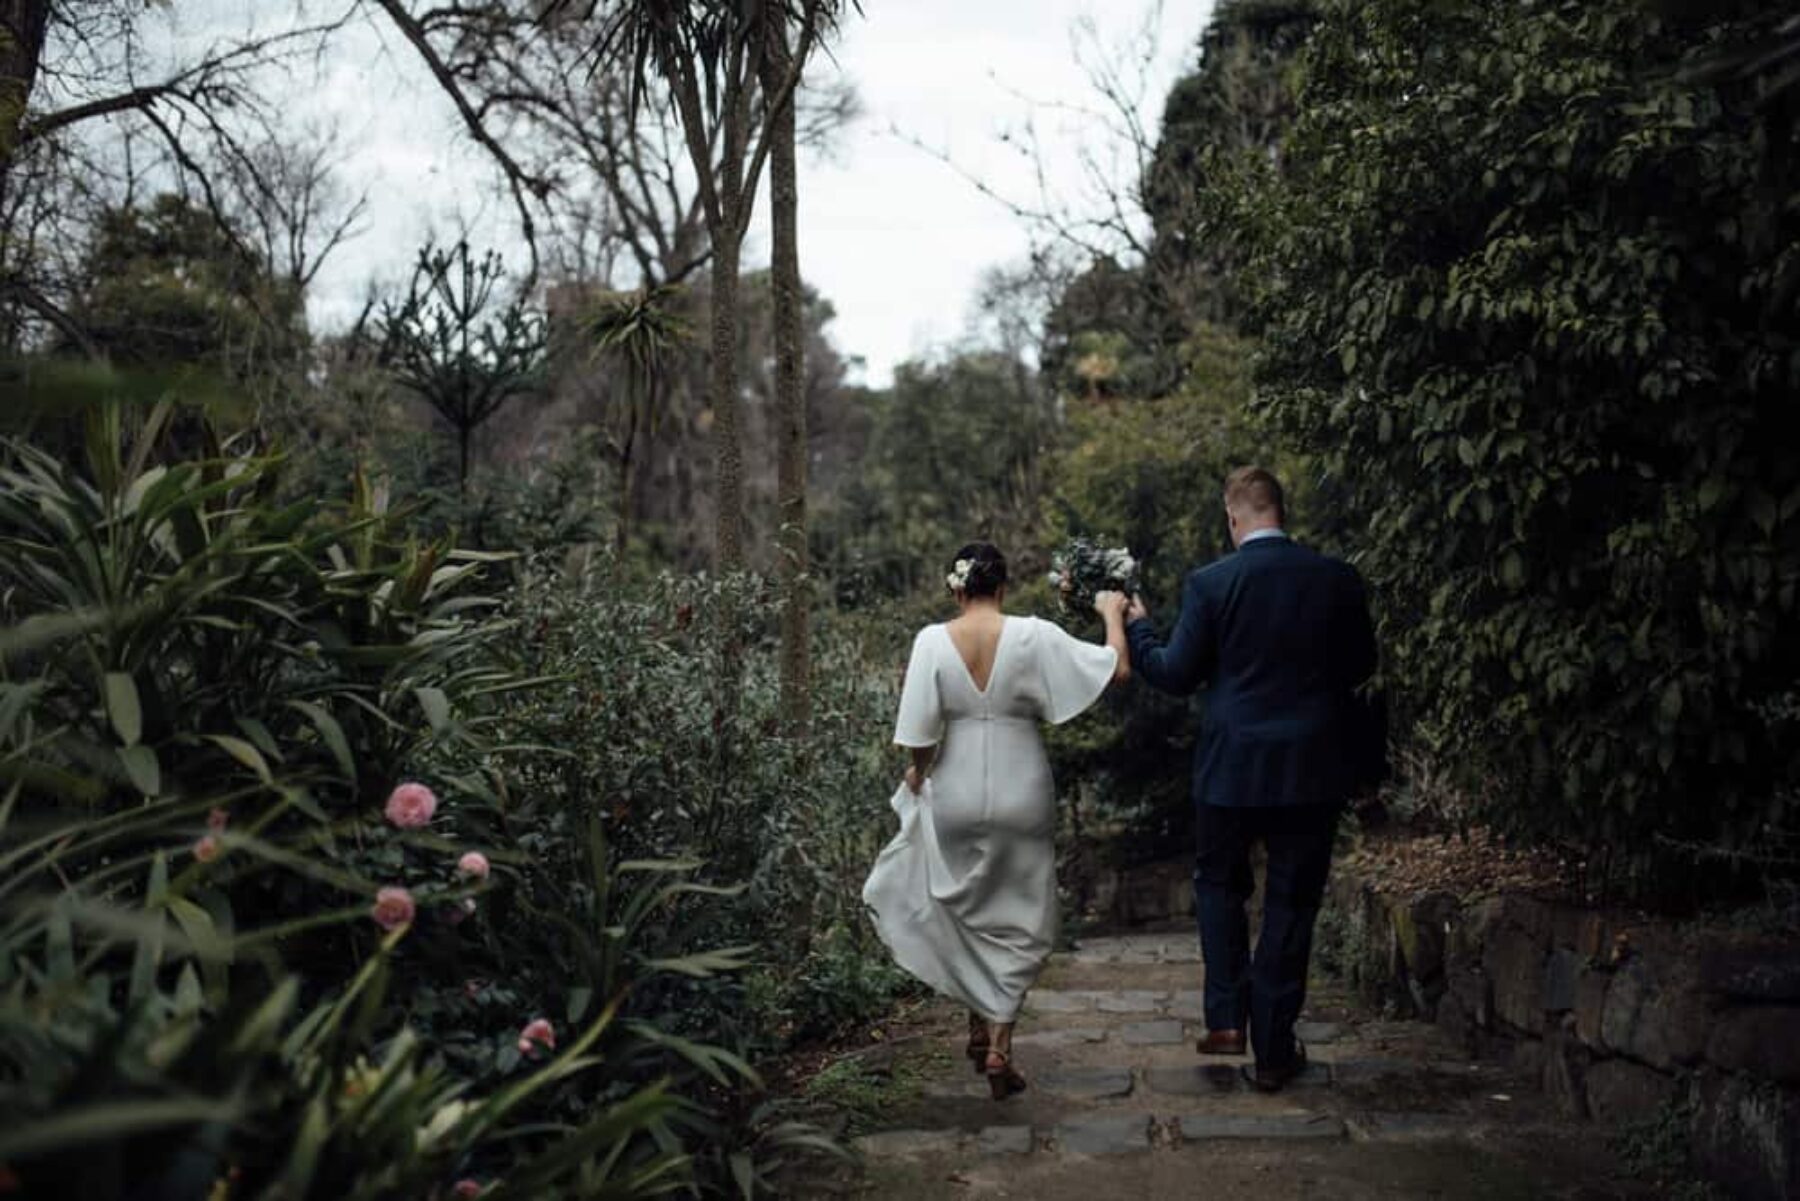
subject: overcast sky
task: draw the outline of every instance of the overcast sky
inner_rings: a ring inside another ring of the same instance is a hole
[[[1029,236],[1017,217],[907,139],[925,142],[1006,194],[1034,203],[1038,192],[1031,167],[1004,137],[1035,115],[1052,192],[1079,206],[1090,191],[1079,157],[1082,146],[1103,157],[1115,148],[1095,121],[1067,109],[1097,102],[1078,59],[1129,45],[1148,19],[1154,22],[1154,66],[1143,102],[1143,119],[1153,132],[1170,82],[1191,63],[1210,0],[1057,0],[863,0],[864,15],[849,19],[826,72],[840,71],[855,83],[864,111],[829,157],[802,162],[800,237],[803,275],[837,307],[834,341],[845,353],[864,359],[866,383],[884,385],[896,363],[941,349],[965,332],[971,299],[985,269],[1022,258]],[[495,174],[470,144],[421,64],[393,31],[371,21],[339,37],[317,72],[296,73],[290,109],[296,120],[335,124],[343,146],[345,184],[370,196],[362,234],[336,254],[314,287],[314,322],[332,326],[353,315],[371,282],[398,281],[425,237],[471,222],[477,235],[503,248],[517,242],[514,214],[495,194]],[[226,24],[263,21],[270,9],[229,0],[206,0]],[[746,267],[766,261],[766,209],[759,205],[756,235],[746,251]],[[1129,162],[1121,156],[1115,174],[1128,185]]]

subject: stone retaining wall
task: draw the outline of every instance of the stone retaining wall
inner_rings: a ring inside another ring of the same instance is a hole
[[[1151,863],[1124,869],[1108,868],[1096,872],[1086,901],[1088,913],[1108,926],[1132,926],[1192,917],[1194,913],[1193,861],[1189,858]]]
[[[1474,1055],[1507,1055],[1540,1077],[1545,1091],[1570,1115],[1619,1125],[1673,1118],[1685,1123],[1700,1166],[1719,1184],[1749,1199],[1800,1197],[1800,934],[1788,938],[1696,931],[1515,896],[1464,902],[1446,893],[1396,897],[1342,869],[1333,882],[1319,937],[1321,961],[1348,976],[1365,995],[1409,1016],[1435,1022]]]

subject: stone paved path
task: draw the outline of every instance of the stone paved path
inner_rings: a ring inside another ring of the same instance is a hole
[[[1032,1083],[1026,1094],[998,1104],[959,1053],[964,1016],[947,1004],[935,1004],[916,1046],[930,1050],[904,1077],[907,1094],[882,1109],[881,1125],[854,1140],[865,1164],[856,1193],[873,1198],[1018,1197],[1044,1201],[1126,1198],[1628,1198],[1652,1195],[1618,1170],[1603,1134],[1559,1120],[1529,1085],[1502,1065],[1456,1061],[1431,1026],[1381,1021],[1360,1010],[1327,980],[1315,983],[1301,1030],[1312,1065],[1307,1075],[1278,1096],[1251,1091],[1237,1073],[1242,1060],[1198,1056],[1201,969],[1192,934],[1174,932],[1088,939],[1055,959],[1032,995],[1016,1041],[1016,1062]]]

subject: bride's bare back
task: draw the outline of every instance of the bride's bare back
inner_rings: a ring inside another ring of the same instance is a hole
[[[947,632],[978,690],[985,692],[990,683],[1005,617],[997,607],[971,606],[961,615],[946,623]]]

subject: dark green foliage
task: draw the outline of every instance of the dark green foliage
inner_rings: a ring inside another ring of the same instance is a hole
[[[1046,525],[1049,537],[1110,535],[1132,550],[1141,565],[1144,593],[1157,620],[1165,627],[1174,620],[1185,575],[1230,550],[1221,501],[1224,478],[1233,467],[1262,457],[1245,416],[1250,391],[1248,342],[1214,327],[1202,326],[1166,353],[1180,365],[1181,388],[1163,397],[1069,403],[1068,424],[1045,472],[1052,483]],[[1165,858],[1190,848],[1189,760],[1203,700],[1172,699],[1137,682],[1109,700],[1096,717],[1054,730],[1050,737],[1057,777],[1071,790],[1083,783],[1093,796],[1090,820],[1117,830],[1111,852],[1130,863]],[[1294,506],[1303,520],[1311,508],[1301,495]],[[1084,617],[1081,628],[1090,635],[1098,626]]]
[[[257,400],[287,378],[310,342],[299,289],[275,275],[263,257],[207,210],[177,195],[161,194],[142,206],[124,204],[101,211],[84,249],[68,303],[69,325],[81,331],[79,340],[67,335],[36,352],[0,356],[0,431],[29,434],[38,446],[72,456],[81,454],[84,415],[119,401],[144,412],[163,398],[176,398],[183,414],[174,424],[173,438],[196,444],[205,418],[234,427],[247,424],[256,416]]]
[[[1496,781],[1504,818],[1516,829],[1577,839],[1642,863],[1673,840],[1755,855],[1800,825],[1800,691],[1795,609],[1800,573],[1800,471],[1785,414],[1800,383],[1800,218],[1795,127],[1762,78],[1704,68],[1768,37],[1778,17],[1746,4],[1662,17],[1629,0],[1458,6],[1415,0],[1329,3],[1305,56],[1301,113],[1276,171],[1262,155],[1207,163],[1220,187],[1209,235],[1245,247],[1240,275],[1264,344],[1263,412],[1316,458],[1328,490],[1358,528],[1359,563],[1380,594],[1389,681],[1433,746]]]
[[[79,466],[9,442],[0,455],[0,989],[0,1160],[33,1194],[191,1199],[235,1172],[245,1193],[334,1198],[424,1195],[465,1174],[522,1196],[649,1196],[727,1172],[688,1153],[726,1140],[696,1098],[755,1080],[743,1061],[703,1040],[678,1040],[654,999],[675,990],[663,980],[713,981],[743,958],[691,929],[693,899],[716,895],[693,864],[626,862],[596,818],[517,786],[537,749],[497,742],[508,698],[534,686],[503,659],[519,627],[475,589],[492,560],[413,540],[365,484],[345,511],[313,501],[275,503],[277,460],[236,453],[159,463],[154,452],[167,407],[129,439],[108,408]],[[429,827],[398,830],[382,816],[386,792],[407,776],[430,780],[443,800]],[[741,1138],[742,1180],[757,1181],[809,1135],[764,1121]],[[386,936],[370,916],[379,888],[406,887],[416,908],[410,924]],[[540,1015],[557,1023],[560,1053],[534,1066],[516,1046],[524,1022]],[[491,859],[491,878],[462,875],[458,857],[477,848]]]
[[[291,356],[305,339],[304,312],[297,289],[275,278],[267,264],[211,213],[178,196],[164,193],[142,208],[123,206],[102,213],[83,264],[83,281],[69,314],[100,353],[121,366],[208,369],[238,381],[271,360]]]
[[[1215,159],[1249,156],[1278,163],[1283,136],[1294,115],[1299,82],[1298,55],[1317,15],[1317,0],[1227,0],[1217,6],[1202,36],[1198,66],[1174,85],[1165,103],[1157,146],[1142,185],[1144,207],[1155,228],[1148,259],[1142,272],[1162,319],[1189,328],[1196,322],[1233,323],[1242,315],[1242,300],[1233,272],[1242,257],[1231,239],[1212,236],[1203,227],[1204,205],[1212,187]]]
[[[706,860],[698,878],[719,887],[741,888],[731,901],[683,910],[665,934],[669,947],[754,945],[755,967],[738,988],[672,979],[634,995],[633,1008],[656,1014],[674,1030],[766,1053],[794,1040],[827,1034],[879,1013],[902,984],[862,915],[860,884],[894,824],[883,803],[897,782],[898,765],[885,748],[904,660],[905,630],[866,641],[829,624],[816,637],[813,730],[806,740],[783,737],[773,641],[775,612],[765,583],[750,578],[730,585],[669,575],[646,580],[606,568],[583,573],[528,575],[512,609],[527,634],[524,668],[557,675],[551,687],[515,695],[505,720],[518,738],[556,748],[557,754],[521,761],[516,802],[545,821],[541,855],[563,854],[558,829],[597,819],[620,855],[631,860]],[[743,676],[739,704],[723,717],[704,702],[719,680],[722,646],[715,613],[737,591]]]
[[[1092,400],[1117,397],[1142,398],[1165,395],[1179,382],[1181,364],[1176,350],[1183,336],[1179,310],[1169,303],[1143,268],[1128,269],[1109,258],[1100,258],[1068,283],[1047,315],[1041,342],[1040,366],[1046,384],[1064,395]]]
[[[813,560],[835,581],[840,602],[857,604],[941,585],[944,563],[951,552],[974,537],[995,541],[1014,562],[1016,572],[1041,571],[1047,563],[1047,547],[1020,544],[1033,529],[1045,490],[1042,461],[1054,435],[1054,406],[1029,367],[998,353],[964,353],[937,364],[911,363],[899,367],[891,390],[861,396],[872,426],[859,474],[843,483],[835,505],[819,514],[813,533]]]

